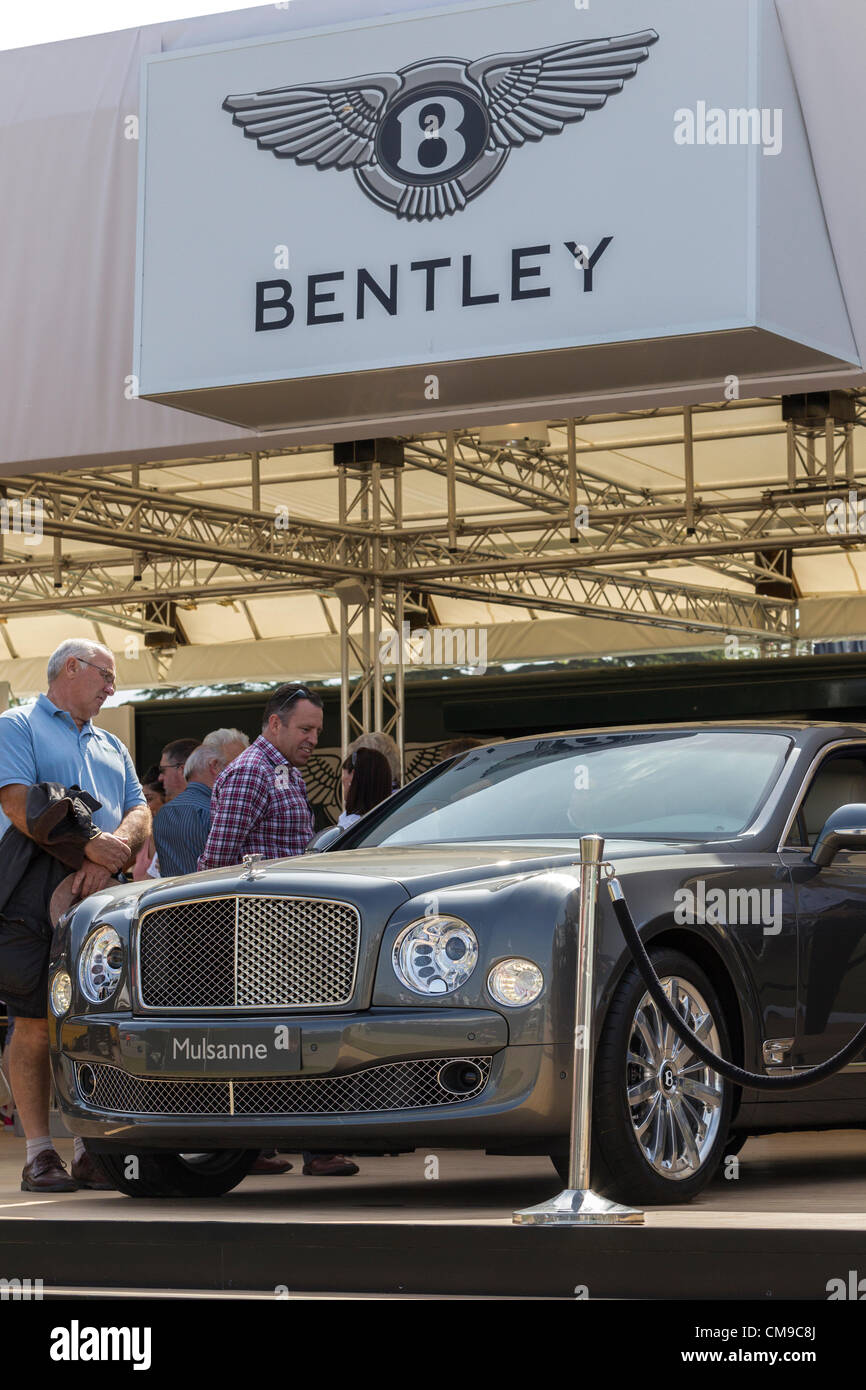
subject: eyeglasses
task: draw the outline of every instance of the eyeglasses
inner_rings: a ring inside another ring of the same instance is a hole
[[[183,764],[177,763],[171,763],[164,766],[161,763],[158,767],[158,773],[161,775],[171,768],[178,768],[184,765]]]
[[[101,667],[80,657],[76,658],[81,664],[85,664],[97,670],[102,676],[105,682],[114,686],[117,678],[116,673]]]
[[[284,709],[294,700],[299,697],[303,697],[309,699],[313,699],[310,693],[305,687],[301,686],[295,691],[281,704],[276,713],[281,714]]]

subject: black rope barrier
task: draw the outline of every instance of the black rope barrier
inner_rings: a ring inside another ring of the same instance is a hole
[[[667,997],[636,927],[618,880],[615,876],[607,880],[614,912],[644,985],[660,1012],[681,1039],[687,1043],[694,1055],[727,1079],[739,1085],[766,1091],[801,1090],[816,1084],[837,1072],[866,1048],[866,1023],[862,1026],[845,1047],[820,1064],[792,1075],[778,1076],[750,1072],[714,1054],[691,1029]]]

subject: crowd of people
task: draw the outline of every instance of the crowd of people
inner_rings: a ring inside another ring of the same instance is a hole
[[[165,745],[158,761],[139,779],[124,743],[92,722],[116,687],[115,659],[107,647],[73,638],[60,645],[48,661],[46,690],[33,705],[0,713],[0,832],[5,852],[0,880],[0,991],[10,1023],[2,1065],[27,1142],[21,1189],[36,1192],[108,1188],[96,1163],[76,1137],[70,1173],[55,1148],[49,1132],[48,960],[53,927],[66,908],[115,880],[169,877],[238,864],[250,853],[273,859],[304,854],[315,830],[302,771],[317,748],[324,720],[321,696],[296,681],[279,686],[264,705],[261,733],[252,741],[236,728],[218,728],[200,739],[179,738]],[[387,734],[370,732],[354,740],[342,765],[343,810],[338,825],[348,829],[400,786],[401,768],[397,746]],[[360,1170],[346,1155],[306,1153],[302,1172],[316,1176],[352,1176]],[[60,859],[41,831],[49,809],[55,825],[60,796],[69,801],[66,858]],[[281,1154],[262,1154],[252,1172],[279,1175],[293,1166]]]

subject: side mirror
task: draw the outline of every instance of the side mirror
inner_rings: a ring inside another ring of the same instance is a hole
[[[313,836],[306,849],[305,853],[322,853],[331,848],[333,844],[343,836],[344,830],[338,826],[330,826],[319,831]]]
[[[817,840],[810,856],[810,862],[819,868],[827,867],[833,860],[839,851],[845,849],[866,851],[866,804],[849,804],[839,808],[829,816]]]

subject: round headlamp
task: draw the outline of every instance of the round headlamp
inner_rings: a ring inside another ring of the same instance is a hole
[[[544,985],[543,974],[539,967],[531,961],[523,958],[507,958],[493,967],[488,976],[487,986],[492,997],[501,1004],[510,1007],[524,1006],[535,1001],[541,993]]]
[[[393,966],[398,979],[415,993],[430,996],[443,995],[461,988],[472,973],[478,958],[478,943],[474,931],[462,920],[449,916],[431,915],[409,925],[399,936],[394,947]]]
[[[79,984],[83,994],[90,1002],[99,1003],[111,998],[119,984],[123,962],[123,947],[120,937],[113,927],[103,925],[95,930],[86,940],[79,959],[78,972]]]
[[[72,1001],[72,979],[66,970],[59,970],[53,977],[50,985],[49,996],[52,1011],[56,1017],[60,1018],[68,1012]]]

